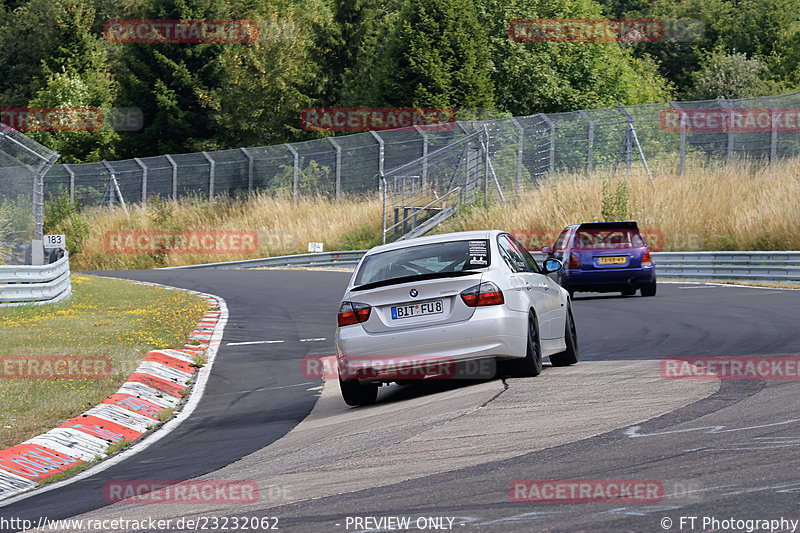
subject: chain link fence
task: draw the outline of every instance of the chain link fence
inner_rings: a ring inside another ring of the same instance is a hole
[[[286,191],[294,195],[321,194],[335,198],[345,195],[370,194],[380,190],[380,176],[479,131],[487,132],[491,169],[502,191],[509,197],[538,184],[542,178],[565,172],[588,175],[620,166],[628,172],[634,167],[644,168],[642,156],[656,175],[662,170],[682,172],[713,160],[732,161],[740,157],[771,161],[800,154],[800,126],[797,122],[800,91],[784,95],[743,99],[661,103],[478,121],[458,121],[449,129],[438,127],[360,133],[289,144],[208,152],[157,156],[110,162],[53,166],[45,176],[45,195],[67,191],[72,199],[86,205],[120,202],[146,202],[149,195],[175,199],[192,195],[209,198],[221,195],[242,196],[258,190]],[[114,176],[120,193],[115,194]]]
[[[15,130],[9,128],[0,122],[0,264],[31,264],[31,240],[42,240],[43,228],[44,205],[43,196],[44,190],[43,177],[57,159],[58,154],[48,149]]]

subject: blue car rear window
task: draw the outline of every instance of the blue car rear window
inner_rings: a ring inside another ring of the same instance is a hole
[[[583,230],[579,230],[575,236],[574,245],[575,249],[592,250],[638,248],[644,247],[645,243],[638,231],[630,229],[611,230],[587,229]]]

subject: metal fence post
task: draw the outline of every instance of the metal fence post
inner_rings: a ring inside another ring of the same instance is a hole
[[[678,113],[680,124],[680,146],[679,150],[680,164],[679,171],[680,175],[683,175],[685,171],[685,162],[686,140],[686,123],[684,119],[684,112],[677,103],[673,101],[668,102]]]
[[[382,175],[384,174],[385,155],[385,145],[384,140],[373,130],[368,131],[376,140],[379,144],[379,174]],[[380,186],[384,186],[383,185],[382,181]]]
[[[523,153],[524,145],[524,128],[513,116],[510,120],[518,128],[517,159],[517,163],[515,187],[516,188],[515,193],[516,198],[519,199],[522,186]]]
[[[74,171],[70,168],[68,164],[64,164],[63,167],[66,170],[70,177],[69,184],[69,191],[70,205],[72,206],[74,205],[75,187],[75,175]]]
[[[299,179],[299,155],[295,148],[287,143],[283,145],[292,153],[293,157],[293,198],[295,205],[298,203]]]
[[[177,184],[178,168],[176,163],[170,154],[166,154],[165,156],[170,163],[172,167],[172,192],[173,200],[177,201],[178,198],[177,193]]]
[[[423,191],[427,190],[428,159],[428,150],[429,146],[427,133],[423,131],[419,125],[415,125],[414,128],[417,132],[422,138],[423,142],[422,159],[422,169],[421,184]]]
[[[45,169],[34,173],[34,180],[32,204],[33,204],[33,211],[35,222],[35,240],[42,241],[43,237],[43,228],[44,206],[43,190],[44,186],[43,181]]]
[[[773,117],[776,107],[768,97],[762,96],[761,98],[766,104],[770,109],[771,128],[770,149],[770,156],[769,160],[771,164],[775,162],[777,157],[777,123]]]
[[[209,201],[213,203],[214,196],[215,174],[215,162],[211,156],[205,151],[201,151],[202,154],[209,163]]]
[[[327,137],[328,141],[333,145],[336,151],[336,157],[335,190],[336,199],[339,200],[341,195],[341,156],[342,152],[341,147],[338,143],[336,143],[332,137]]]
[[[485,123],[483,126],[483,138],[484,142],[482,148],[483,148],[484,162],[484,208],[488,208],[489,194],[489,136],[488,127]]]
[[[142,204],[146,207],[147,203],[147,187],[148,169],[144,163],[138,157],[133,159],[142,170],[141,200]]]
[[[552,120],[545,114],[541,113],[540,115],[543,119],[548,125],[550,129],[549,159],[549,173],[550,177],[553,177],[555,172],[555,126]]]
[[[581,115],[587,122],[589,126],[588,137],[587,162],[587,177],[591,177],[592,172],[593,168],[593,152],[594,130],[594,122],[591,118],[589,114],[584,110],[578,110]]]
[[[724,108],[730,110],[728,123],[727,150],[727,164],[731,164],[733,161],[734,131],[733,124],[733,111],[730,107],[730,104],[723,98],[718,98],[716,101]]]
[[[252,195],[253,191],[254,181],[254,158],[245,147],[239,148],[246,157],[247,157],[248,161],[248,196]]]
[[[126,215],[128,214],[127,208],[116,178],[116,174],[115,170],[109,162],[105,159],[100,162],[107,168],[109,175],[109,209],[113,210],[113,203],[114,192],[118,195],[122,208]]]

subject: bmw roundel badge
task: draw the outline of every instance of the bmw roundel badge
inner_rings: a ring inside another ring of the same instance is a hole
[[[411,289],[409,293],[411,297],[415,297],[414,298],[418,296],[418,291],[415,289]]]

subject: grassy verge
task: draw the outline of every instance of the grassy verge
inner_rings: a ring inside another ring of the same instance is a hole
[[[55,305],[0,308],[0,358],[34,355],[109,357],[111,364],[111,374],[105,379],[0,379],[0,449],[19,443],[56,426],[101,402],[120,387],[151,349],[182,346],[208,307],[204,299],[182,292],[132,284],[124,281],[72,274],[73,296],[69,300]]]

